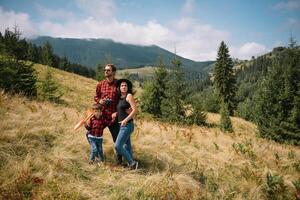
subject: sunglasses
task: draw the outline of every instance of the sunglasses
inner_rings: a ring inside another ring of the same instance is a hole
[[[104,69],[104,71],[108,71],[108,72],[113,70],[109,69]]]

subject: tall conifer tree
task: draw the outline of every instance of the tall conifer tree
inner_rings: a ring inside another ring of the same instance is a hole
[[[150,81],[148,81],[145,85],[145,89],[143,94],[141,98],[141,107],[143,111],[150,113],[157,117],[160,117],[162,113],[161,110],[161,105],[164,98],[166,98],[165,92],[166,88],[166,85],[167,71],[162,59],[163,58],[160,58],[158,66],[156,70],[155,71],[154,78]]]
[[[170,73],[169,73],[166,92],[166,98],[163,99],[161,109],[163,118],[169,121],[178,122],[184,122],[185,120],[185,114],[184,101],[186,96],[185,89],[186,88],[184,78],[184,74],[182,70],[181,63],[181,62],[176,56],[172,61],[173,67]]]
[[[42,48],[42,63],[49,66],[53,66],[53,60],[54,56],[52,47],[50,43],[48,42],[46,42]]]
[[[217,57],[217,61],[214,70],[214,85],[216,88],[218,92],[220,98],[221,106],[220,115],[221,113],[221,118],[220,122],[221,124],[221,128],[225,131],[232,132],[232,127],[229,115],[233,115],[233,113],[235,106],[236,83],[236,79],[233,70],[233,62],[231,58],[230,57],[228,48],[224,42],[222,41],[219,48]]]
[[[222,41],[219,48],[218,52],[217,61],[215,65],[214,72],[214,84],[218,91],[221,99],[225,100],[223,101],[228,105],[229,115],[233,115],[234,108],[236,107],[235,99],[236,89],[237,91],[236,83],[236,79],[233,70],[233,62],[231,58],[230,57],[228,48],[224,42],[225,41]]]

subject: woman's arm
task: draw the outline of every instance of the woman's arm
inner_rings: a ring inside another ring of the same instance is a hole
[[[128,94],[126,98],[126,101],[129,102],[130,105],[132,110],[126,118],[121,122],[121,126],[125,126],[130,119],[134,119],[133,118],[137,112],[137,108],[136,103],[134,99],[132,94]]]

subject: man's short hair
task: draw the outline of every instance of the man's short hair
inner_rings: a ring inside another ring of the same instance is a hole
[[[104,68],[107,66],[111,67],[112,71],[115,72],[116,72],[116,68],[114,64],[106,64]]]
[[[92,109],[95,110],[101,111],[102,109],[102,105],[98,103],[94,104],[93,103]]]

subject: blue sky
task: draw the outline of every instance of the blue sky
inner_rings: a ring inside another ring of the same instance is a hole
[[[54,0],[49,1],[43,0],[0,0],[0,31],[3,32],[8,27],[12,27],[17,24],[24,36],[29,38],[39,35],[47,35],[55,37],[88,38],[109,38],[119,42],[143,45],[150,45],[154,44],[173,52],[176,47],[176,52],[181,56],[198,61],[215,60],[219,45],[222,40],[228,45],[232,57],[243,59],[248,59],[252,56],[260,55],[271,50],[276,46],[287,45],[289,39],[292,34],[296,40],[300,41],[300,0],[254,0],[250,1],[242,0],[128,0],[70,0],[66,1]]]

